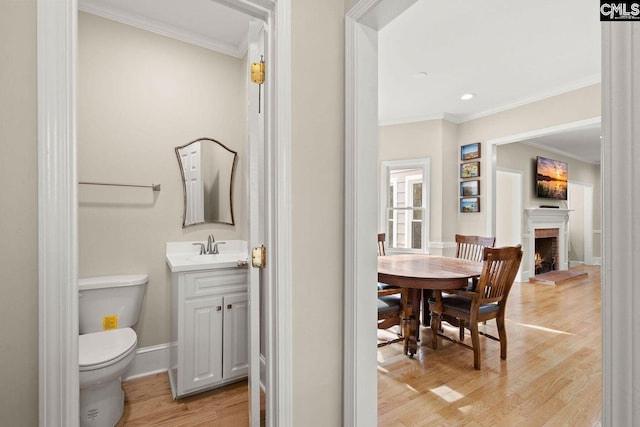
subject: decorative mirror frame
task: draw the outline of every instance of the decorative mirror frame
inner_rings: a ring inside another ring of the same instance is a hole
[[[175,147],[175,151],[181,175],[183,191],[183,219],[182,226],[183,228],[206,223],[215,223],[231,225],[235,225],[235,220],[233,204],[233,190],[237,163],[238,157],[238,153],[215,139],[206,137],[202,137],[189,142],[181,146]],[[229,152],[233,154],[233,159],[231,168],[231,172],[229,188],[229,203],[231,218],[231,222],[221,221],[207,221],[206,219],[202,222],[186,224],[187,198],[186,179],[185,181],[184,169],[179,150],[199,141],[209,141],[217,144]]]

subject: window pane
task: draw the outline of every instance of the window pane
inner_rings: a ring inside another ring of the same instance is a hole
[[[422,247],[422,222],[413,222],[412,225],[412,248],[417,249],[421,249]]]
[[[421,182],[419,183],[414,183],[413,186],[413,207],[422,207],[422,184]]]

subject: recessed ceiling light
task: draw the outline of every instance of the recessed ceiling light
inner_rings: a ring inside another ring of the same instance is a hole
[[[475,97],[475,94],[473,93],[466,93],[461,96],[461,100],[466,101],[466,100],[470,100]]]
[[[418,72],[414,74],[413,73],[413,78],[418,79],[423,79],[427,77],[428,75],[428,73],[424,71],[420,71],[422,72]]]

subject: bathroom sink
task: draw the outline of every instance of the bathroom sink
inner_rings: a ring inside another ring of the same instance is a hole
[[[248,252],[245,241],[231,241],[226,241],[218,246],[221,253],[217,254],[199,254],[199,247],[197,244],[202,242],[167,242],[166,260],[172,272],[176,272],[202,270],[225,268],[246,268],[248,261]]]

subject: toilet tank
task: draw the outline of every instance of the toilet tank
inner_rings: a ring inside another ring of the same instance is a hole
[[[112,329],[124,328],[134,326],[138,321],[148,277],[147,273],[133,275],[118,275],[83,278],[79,280],[79,333],[82,334]]]

